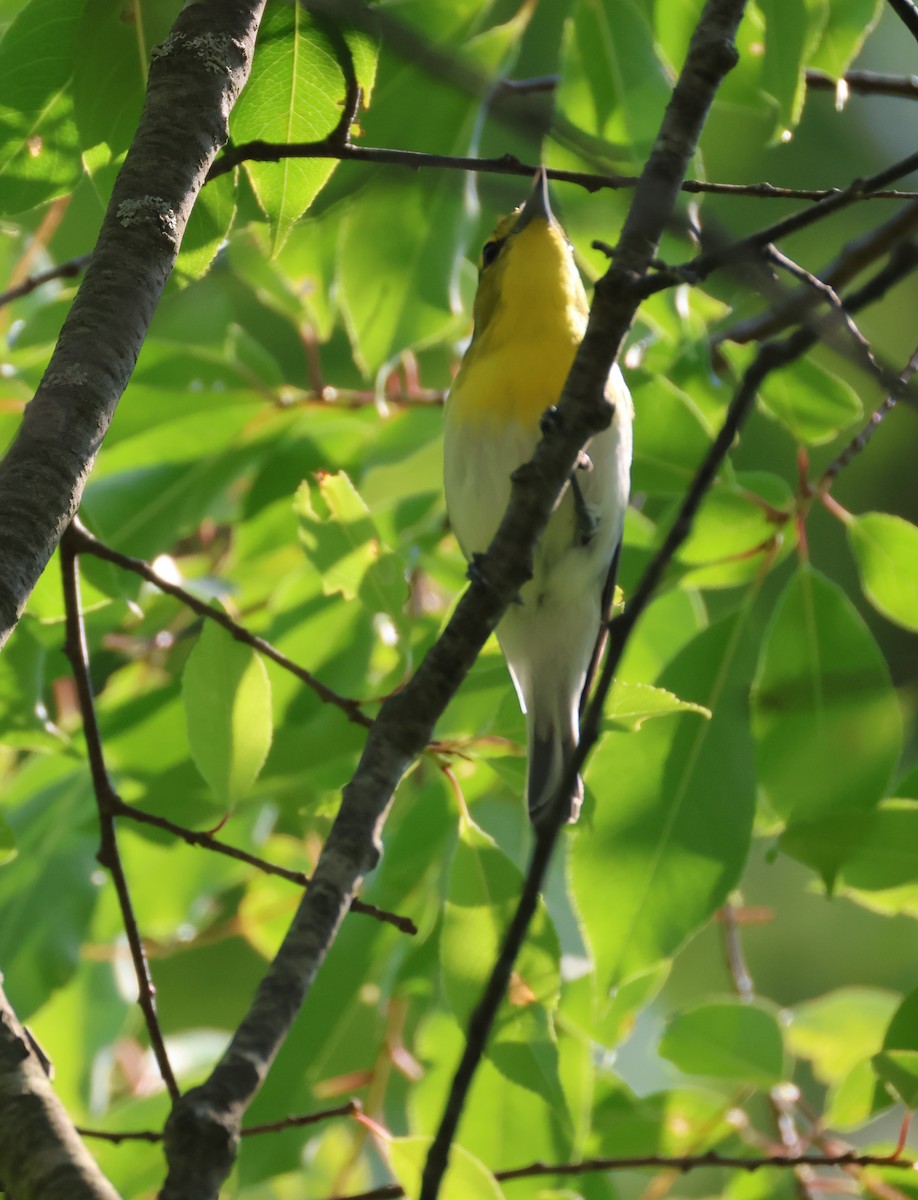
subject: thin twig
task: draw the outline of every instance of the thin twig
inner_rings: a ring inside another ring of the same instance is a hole
[[[169,832],[192,846],[204,848],[254,867],[263,873],[279,877],[302,887],[309,887],[310,877],[302,872],[283,867],[227,843],[208,832],[196,831],[123,802],[118,796],[113,798],[113,812],[115,816],[122,817]],[[417,935],[417,927],[411,919],[354,898],[351,903],[351,910],[390,924],[409,935]]]
[[[142,578],[163,592],[178,600],[198,615],[221,626],[236,640],[251,647],[305,683],[322,701],[338,708],[354,723],[368,729],[373,721],[362,712],[357,701],[340,695],[324,684],[310,672],[292,661],[270,643],[241,626],[222,610],[213,607],[182,587],[171,582],[155,571],[146,561],[123,554],[99,540],[76,518],[71,526],[70,536],[75,553],[87,553],[111,563]]]
[[[240,1136],[249,1137],[280,1132],[290,1129],[303,1127],[334,1118],[354,1116],[363,1111],[359,1101],[354,1099],[341,1106],[308,1114],[287,1117],[274,1122],[244,1127],[240,1130]],[[105,1141],[115,1145],[129,1142],[160,1143],[164,1137],[162,1131],[146,1130],[124,1131],[107,1131],[84,1127],[76,1127],[81,1137]]]
[[[846,187],[837,191],[816,203],[729,245],[719,247],[681,265],[663,270],[647,278],[642,285],[643,296],[647,297],[676,284],[686,282],[696,283],[706,278],[714,271],[729,263],[734,263],[757,256],[765,246],[775,243],[837,212],[859,200],[876,193],[888,183],[918,170],[918,152],[914,152],[867,179],[855,179]]]
[[[399,166],[415,171],[430,168],[531,178],[539,164],[525,163],[513,154],[487,158],[412,151],[393,148],[335,144],[325,138],[313,142],[277,143],[254,141],[231,147],[214,163],[207,178],[208,182],[232,170],[246,161],[276,163],[290,159],[332,158],[337,160]],[[755,183],[724,183],[686,179],[680,189],[687,194],[711,194],[766,199],[822,201],[840,194],[838,188],[802,188],[782,187],[766,181]],[[605,189],[618,190],[635,188],[640,176],[585,172],[550,168],[546,172],[550,180],[577,185],[592,193]],[[917,192],[878,188],[865,193],[857,199],[915,199]]]
[[[754,999],[754,985],[746,962],[739,931],[735,907],[729,899],[721,908],[720,915],[723,927],[723,944],[726,963],[737,995],[745,1002]]]
[[[865,95],[879,95],[910,99],[918,99],[918,76],[912,75],[907,76],[887,74],[865,70],[854,70],[847,72],[841,81],[826,72],[814,69],[807,69],[804,74],[808,89],[830,91],[837,94],[839,82],[843,83],[849,92]]]
[[[57,279],[72,278],[80,274],[89,262],[90,254],[84,254],[59,265],[31,275],[18,284],[0,294],[0,307],[31,293],[44,284]]]
[[[151,1046],[163,1081],[172,1100],[176,1100],[180,1094],[167,1053],[156,1010],[155,991],[132,903],[117,844],[114,815],[119,799],[111,783],[105,764],[101,738],[96,715],[80,596],[78,552],[67,533],[61,541],[61,561],[66,619],[66,637],[65,652],[70,662],[77,691],[100,826],[100,847],[97,860],[112,874],[138,987],[138,1004],[143,1014]]]
[[[603,1172],[645,1169],[670,1169],[684,1174],[698,1169],[719,1168],[752,1172],[764,1169],[805,1167],[816,1168],[878,1167],[914,1170],[917,1164],[907,1159],[845,1151],[839,1154],[771,1155],[756,1157],[730,1156],[711,1151],[703,1154],[679,1156],[652,1155],[616,1158],[594,1158],[575,1163],[552,1163],[537,1162],[518,1168],[494,1171],[494,1178],[499,1182],[525,1178],[558,1176],[567,1177]],[[396,1200],[405,1194],[399,1184],[388,1184],[356,1194],[332,1197],[331,1200]]]
[[[893,246],[912,234],[918,227],[918,203],[905,206],[891,218],[861,237],[846,244],[836,258],[819,272],[819,279],[837,292],[868,266],[888,253]],[[814,298],[810,290],[802,289],[787,298],[785,303],[773,310],[734,325],[716,335],[715,342],[727,340],[742,344],[771,337],[799,321],[803,312],[812,304]]]
[[[860,453],[864,450],[878,427],[895,406],[898,398],[897,394],[891,392],[872,414],[867,423],[836,458],[828,465],[811,489],[813,494],[824,494],[828,491],[841,471]],[[918,346],[900,376],[900,382],[905,386],[918,370]]]

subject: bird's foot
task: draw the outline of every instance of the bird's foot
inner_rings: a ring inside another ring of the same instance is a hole
[[[556,406],[552,405],[543,412],[540,418],[540,430],[543,435],[549,435],[560,431],[563,427],[563,421]]]
[[[576,476],[572,475],[570,482],[574,504],[576,528],[580,543],[584,546],[590,543],[596,531],[598,522],[588,509]]]
[[[486,559],[486,555],[479,552],[474,552],[469,560],[466,573],[467,577],[472,584],[483,586],[489,586],[489,581],[484,567]]]

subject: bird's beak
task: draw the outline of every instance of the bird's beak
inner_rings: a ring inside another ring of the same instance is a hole
[[[513,231],[515,233],[519,232],[534,219],[538,218],[546,221],[550,225],[556,223],[550,205],[548,190],[548,177],[544,168],[540,167],[535,176],[531,193],[519,212]]]

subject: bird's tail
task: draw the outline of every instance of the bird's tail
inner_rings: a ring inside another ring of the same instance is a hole
[[[577,744],[576,730],[554,724],[539,729],[531,716],[528,720],[528,759],[527,798],[530,820],[538,827],[551,813],[551,804],[572,760]],[[565,802],[568,809],[565,820],[573,824],[578,818],[583,798],[583,783],[579,773]]]

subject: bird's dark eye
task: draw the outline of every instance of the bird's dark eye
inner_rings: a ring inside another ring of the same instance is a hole
[[[492,264],[499,255],[502,244],[502,240],[490,240],[483,245],[481,257],[482,268],[485,268]]]

